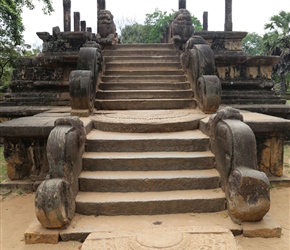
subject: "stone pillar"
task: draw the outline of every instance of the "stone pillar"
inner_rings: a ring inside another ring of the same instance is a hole
[[[80,31],[80,12],[74,12],[74,31]]]
[[[203,29],[204,31],[208,31],[208,12],[204,12],[203,15]]]
[[[186,9],[186,0],[179,0],[179,9]]]
[[[86,21],[81,21],[81,31],[84,31],[85,33],[86,29]]]
[[[97,0],[97,13],[101,10],[105,10],[106,8],[106,0]]]
[[[232,15],[232,0],[225,0],[225,31],[231,31],[233,30]]]
[[[63,0],[63,4],[64,18],[64,29],[65,33],[67,31],[71,31],[71,0]]]

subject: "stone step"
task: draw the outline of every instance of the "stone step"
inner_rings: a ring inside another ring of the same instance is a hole
[[[168,78],[172,77],[170,76],[175,76],[184,75],[184,71],[180,69],[178,70],[173,70],[167,69],[169,70],[163,69],[165,70],[159,70],[155,68],[144,68],[141,70],[131,70],[127,69],[121,70],[107,70],[106,68],[105,75],[104,73],[103,77],[109,76],[113,76],[117,77],[122,76],[132,76],[130,75],[137,76],[151,76],[149,77],[156,76],[165,76]]]
[[[224,104],[285,104],[285,99],[273,98],[274,99],[266,98],[261,99],[261,97],[257,97],[253,99],[242,99],[238,98],[228,99],[223,99],[222,97],[221,103]]]
[[[138,43],[130,43],[126,44],[119,44],[111,45],[108,49],[113,51],[120,50],[153,50],[151,49],[160,50],[168,50],[173,51],[174,47],[173,44],[167,43],[146,43],[142,44]]]
[[[182,90],[189,89],[190,87],[190,83],[188,82],[170,82],[172,83],[164,82],[148,82],[144,83],[136,82],[116,82],[118,83],[109,82],[103,83],[103,82],[99,84],[99,89],[104,90],[137,90],[135,89],[142,90],[160,90],[164,89],[169,90]]]
[[[236,95],[234,96],[243,95],[254,95],[258,94],[263,95],[272,95],[279,96],[274,92],[276,91],[269,90],[265,90],[259,89],[261,90],[222,90],[222,95],[225,96]]]
[[[169,70],[174,72],[173,70],[181,69],[181,65],[180,62],[157,62],[153,61],[147,62],[131,62],[123,61],[117,62],[113,61],[115,62],[107,62],[106,65],[106,70],[113,71],[119,71],[123,70],[134,71],[138,70],[139,71],[141,69],[145,71],[165,71],[169,71]]]
[[[153,48],[151,49],[145,50],[141,50],[135,49],[137,50],[132,50],[120,48],[121,49],[115,50],[104,50],[103,52],[103,56],[107,57],[108,56],[130,56],[134,57],[153,56],[178,56],[181,54],[179,53],[181,52],[168,49],[163,49],[161,50]]]
[[[184,99],[193,98],[193,91],[191,90],[124,90],[113,90],[107,91],[97,91],[96,95],[98,99],[171,99],[169,98],[176,99]]]
[[[177,55],[173,56],[141,56],[143,57],[137,56],[104,56],[106,64],[111,63],[119,63],[123,62],[130,63],[147,63],[151,62],[158,63],[179,63],[180,65],[180,57]]]
[[[192,108],[193,109],[197,107],[197,102],[193,99],[130,99],[126,100],[126,99],[103,100],[98,99],[95,102],[95,108],[98,110],[144,110],[175,109],[188,109]]]
[[[112,76],[105,76],[107,75],[101,77],[102,82],[107,82],[114,83],[118,82],[123,83],[155,83],[153,82],[160,83],[165,83],[163,82],[170,83],[183,82],[187,81],[187,77],[184,75],[170,75],[170,77],[167,75],[132,75],[128,76],[124,75]]]
[[[189,190],[154,192],[107,193],[99,192],[79,192],[76,198],[76,212],[80,214],[89,215],[103,215],[107,216],[126,215],[145,215],[187,213],[205,213],[222,211],[226,209],[226,202],[225,195],[220,188],[207,190]]]
[[[205,151],[203,152],[88,152],[84,153],[82,161],[83,165],[83,169],[86,171],[144,171],[173,170],[187,170],[210,169],[214,168],[215,160],[214,155],[209,151]]]
[[[225,96],[223,93],[222,97],[224,100],[227,99],[231,99],[235,98],[240,99],[265,99],[263,98],[270,99],[280,99],[281,97],[272,93],[260,93],[262,94],[256,93],[244,93],[243,92],[239,93],[227,94]]]
[[[87,192],[144,192],[167,191],[181,190],[204,189],[212,189],[220,187],[220,176],[216,169],[210,169],[208,170],[183,170],[161,171],[88,171],[80,173],[79,179],[80,191]]]
[[[119,132],[136,133],[154,133],[173,132],[191,130],[195,130],[199,128],[200,120],[208,116],[198,110],[192,109],[176,109],[174,110],[125,110],[116,112],[115,110],[109,111],[95,111],[96,116],[91,117],[95,129],[105,131]]]
[[[207,151],[209,148],[209,140],[208,136],[204,135],[200,130],[189,131],[185,131],[166,133],[126,133],[108,132],[97,130],[93,130],[87,135],[86,146],[86,152],[154,152],[167,151],[165,152],[176,151],[190,152],[197,151]]]

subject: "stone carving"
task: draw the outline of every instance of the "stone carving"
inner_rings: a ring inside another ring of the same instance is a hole
[[[161,228],[153,230],[134,232],[129,231],[123,232],[102,232],[90,234],[82,245],[82,250],[101,249],[116,249],[120,250],[125,249],[139,250],[140,249],[144,250],[157,249],[179,250],[192,249],[224,249],[235,250],[239,249],[234,237],[230,231],[217,227],[190,227],[186,228]]]
[[[96,36],[96,41],[101,44],[115,44],[119,41],[118,40],[116,36],[116,26],[113,19],[114,19],[114,17],[110,11],[106,10],[100,10],[98,13],[98,33]]]
[[[204,75],[198,79],[197,85],[197,89],[198,105],[200,109],[201,110],[205,113],[215,113],[219,107],[221,100],[221,91],[222,93],[221,85],[219,80],[220,79],[215,76],[211,75]]]
[[[7,175],[10,180],[19,180],[29,178],[34,181],[44,180],[48,170],[47,158],[45,154],[46,150],[46,139],[42,138],[4,138],[4,154],[6,163],[6,167]]]
[[[185,71],[191,84],[193,91],[199,107],[203,112],[208,113],[214,113],[218,109],[221,99],[221,84],[219,78],[215,74],[215,67],[214,54],[210,47],[205,40],[201,37],[197,36],[192,36],[186,43],[185,48],[185,52],[181,56],[181,60],[183,68]]]
[[[42,182],[36,192],[35,203],[37,217],[42,226],[49,228],[59,228],[68,224],[71,220],[75,212],[75,205],[74,201],[79,189],[78,184],[78,177],[82,169],[82,156],[84,152],[85,136],[85,132],[83,124],[77,117],[68,117],[56,120],[55,127],[51,132],[48,138],[47,147],[47,156],[49,164],[49,174],[46,181]]]
[[[103,61],[102,57],[101,48],[95,42],[91,42],[81,49],[79,53],[78,63],[77,70],[71,72],[69,80],[70,84],[70,88],[71,104],[72,109],[71,114],[81,116],[88,116],[92,113],[94,106],[96,90],[97,83],[98,85],[99,71],[101,70]]]
[[[226,193],[228,205],[228,212],[234,222],[238,223],[256,221],[262,220],[265,214],[269,211],[270,203],[269,181],[265,173],[258,171],[255,135],[248,125],[242,122],[243,118],[237,109],[229,108],[218,111],[216,115],[211,116],[209,123],[209,133],[211,140],[211,149],[216,157],[216,167],[221,176],[221,184],[222,188]]]
[[[174,19],[171,25],[172,37],[171,39],[178,48],[182,49],[184,45],[187,41],[192,35],[194,31],[193,25],[190,13],[188,10],[184,9],[180,9],[179,11],[174,14]]]
[[[57,53],[64,52],[68,52],[79,51],[82,46],[88,41],[92,41],[92,33],[88,32],[60,32],[60,28],[58,27],[53,27],[52,35],[51,35],[47,32],[37,32],[38,37],[43,41],[43,48],[42,52],[44,53],[59,52]]]

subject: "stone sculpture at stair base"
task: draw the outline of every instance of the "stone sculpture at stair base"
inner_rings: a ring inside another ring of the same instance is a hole
[[[262,220],[264,216],[270,209],[270,186],[269,181],[265,173],[258,170],[256,147],[256,142],[254,134],[250,127],[243,122],[243,118],[239,111],[228,107],[219,111],[216,115],[212,115],[209,121],[209,133],[211,140],[211,149],[216,158],[216,167],[221,175],[221,180],[222,188],[225,192],[227,197],[228,212],[234,222],[238,223],[247,222],[258,221]]]
[[[219,78],[215,74],[215,65],[214,54],[210,47],[205,40],[201,37],[197,36],[193,36],[186,42],[185,49],[181,56],[181,60],[183,68],[186,73],[191,85],[196,100],[200,109],[205,113],[215,113],[219,107],[221,99],[221,86]]]
[[[72,71],[69,78],[71,102],[71,115],[84,116],[88,116],[92,114],[94,108],[95,100],[95,95],[99,77],[99,73],[102,69],[102,65],[103,61],[101,49],[97,43],[92,42],[86,46],[80,49],[78,61],[77,66],[77,70]]]
[[[69,117],[56,120],[55,127],[50,133],[47,144],[47,156],[49,164],[49,172],[48,179],[42,182],[36,192],[35,202],[36,216],[43,227],[50,228],[60,228],[65,225],[69,224],[75,213],[75,198],[79,190],[78,183],[78,177],[82,170],[82,156],[84,152],[84,147],[86,135],[83,124],[77,117]]]

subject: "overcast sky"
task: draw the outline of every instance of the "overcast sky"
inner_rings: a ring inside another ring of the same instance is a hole
[[[278,14],[282,10],[290,12],[290,0],[233,0],[233,31],[242,31],[255,32],[259,34],[264,34],[264,24],[268,22],[271,16]],[[156,7],[161,10],[170,12],[178,9],[178,0],[106,0],[106,9],[110,10],[114,16],[114,21],[118,27],[125,19],[137,21],[141,23],[144,21],[146,13],[153,13]],[[49,16],[45,16],[41,9],[41,4],[36,0],[37,7],[34,11],[24,10],[23,19],[26,29],[24,36],[26,43],[31,44],[41,44],[42,42],[35,34],[39,31],[46,31],[51,33],[53,27],[58,26],[63,30],[63,0],[53,0],[53,5],[56,11]],[[187,0],[187,9],[202,22],[203,11],[207,11],[209,18],[209,25],[208,29],[211,31],[220,31],[224,30],[225,8],[225,0]],[[96,32],[97,16],[97,0],[71,0],[71,4],[72,30],[73,28],[73,12],[80,11],[81,20],[85,20],[88,27],[92,27],[94,33]]]

